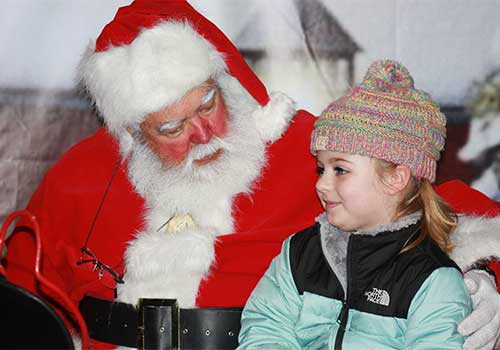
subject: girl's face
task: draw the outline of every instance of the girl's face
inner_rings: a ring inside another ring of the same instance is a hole
[[[327,216],[329,223],[347,232],[358,230],[364,230],[373,228],[378,225],[390,223],[395,216],[397,205],[393,196],[384,191],[385,187],[375,170],[375,160],[367,156],[329,151],[318,151],[317,156],[317,164],[319,177],[316,184],[316,190]]]

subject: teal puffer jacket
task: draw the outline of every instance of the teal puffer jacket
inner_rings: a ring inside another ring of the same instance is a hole
[[[400,230],[367,235],[350,235],[347,239],[346,259],[347,274],[340,277],[339,268],[335,263],[343,260],[335,259],[325,237],[329,234],[318,224],[293,236],[284,242],[281,253],[276,257],[250,297],[243,312],[239,349],[370,349],[463,349],[464,338],[457,332],[457,324],[471,312],[471,301],[458,268],[432,241],[426,240],[415,248],[400,254],[401,248],[415,237],[417,224]]]

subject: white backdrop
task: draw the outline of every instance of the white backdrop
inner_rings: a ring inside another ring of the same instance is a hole
[[[419,86],[430,93],[442,104],[461,104],[473,80],[481,80],[494,68],[500,66],[500,0],[321,0],[363,50],[356,58],[356,80],[359,81],[370,62],[378,58],[395,58],[407,65]],[[110,21],[118,7],[131,2],[123,0],[3,0],[0,15],[0,86],[22,87],[69,88],[74,86],[75,68],[84,48],[90,40],[95,39],[103,25]],[[293,14],[293,0],[192,0],[192,4],[216,23],[237,44],[267,47],[285,42],[293,45],[300,37]],[[297,99],[300,105],[317,113],[320,106],[314,102],[318,90],[323,88],[318,82],[298,78],[295,84],[286,83],[280,86],[279,80],[273,78],[269,88],[287,90]],[[255,29],[256,37],[243,43],[238,42],[241,31],[250,23]]]

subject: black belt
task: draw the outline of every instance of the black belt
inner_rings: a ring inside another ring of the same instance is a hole
[[[111,301],[87,296],[82,299],[79,308],[88,327],[90,337],[96,340],[117,345],[143,349],[235,349],[238,344],[238,338],[242,308],[201,308],[179,309],[175,299],[141,299],[137,308],[130,304]]]

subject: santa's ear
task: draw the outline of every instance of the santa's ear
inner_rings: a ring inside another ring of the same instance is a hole
[[[145,142],[144,136],[141,129],[139,125],[129,126],[123,127],[117,135],[117,140],[119,140],[120,148],[120,152],[123,159],[128,158],[132,149],[134,142],[136,142],[140,144],[144,144]]]
[[[144,145],[145,141],[144,135],[141,128],[139,124],[132,124],[134,125],[130,125],[125,128],[127,132],[131,139],[135,140],[140,143]]]
[[[127,132],[133,137],[137,136],[137,134],[141,132],[141,129],[139,124],[131,124],[126,127]]]
[[[133,136],[134,136],[134,134],[136,131],[136,129],[131,126],[128,126],[126,129],[129,134]]]
[[[411,171],[408,166],[404,165],[397,165],[392,169],[384,174],[384,183],[386,186],[386,191],[388,194],[395,195],[403,192],[406,188],[412,176]]]

